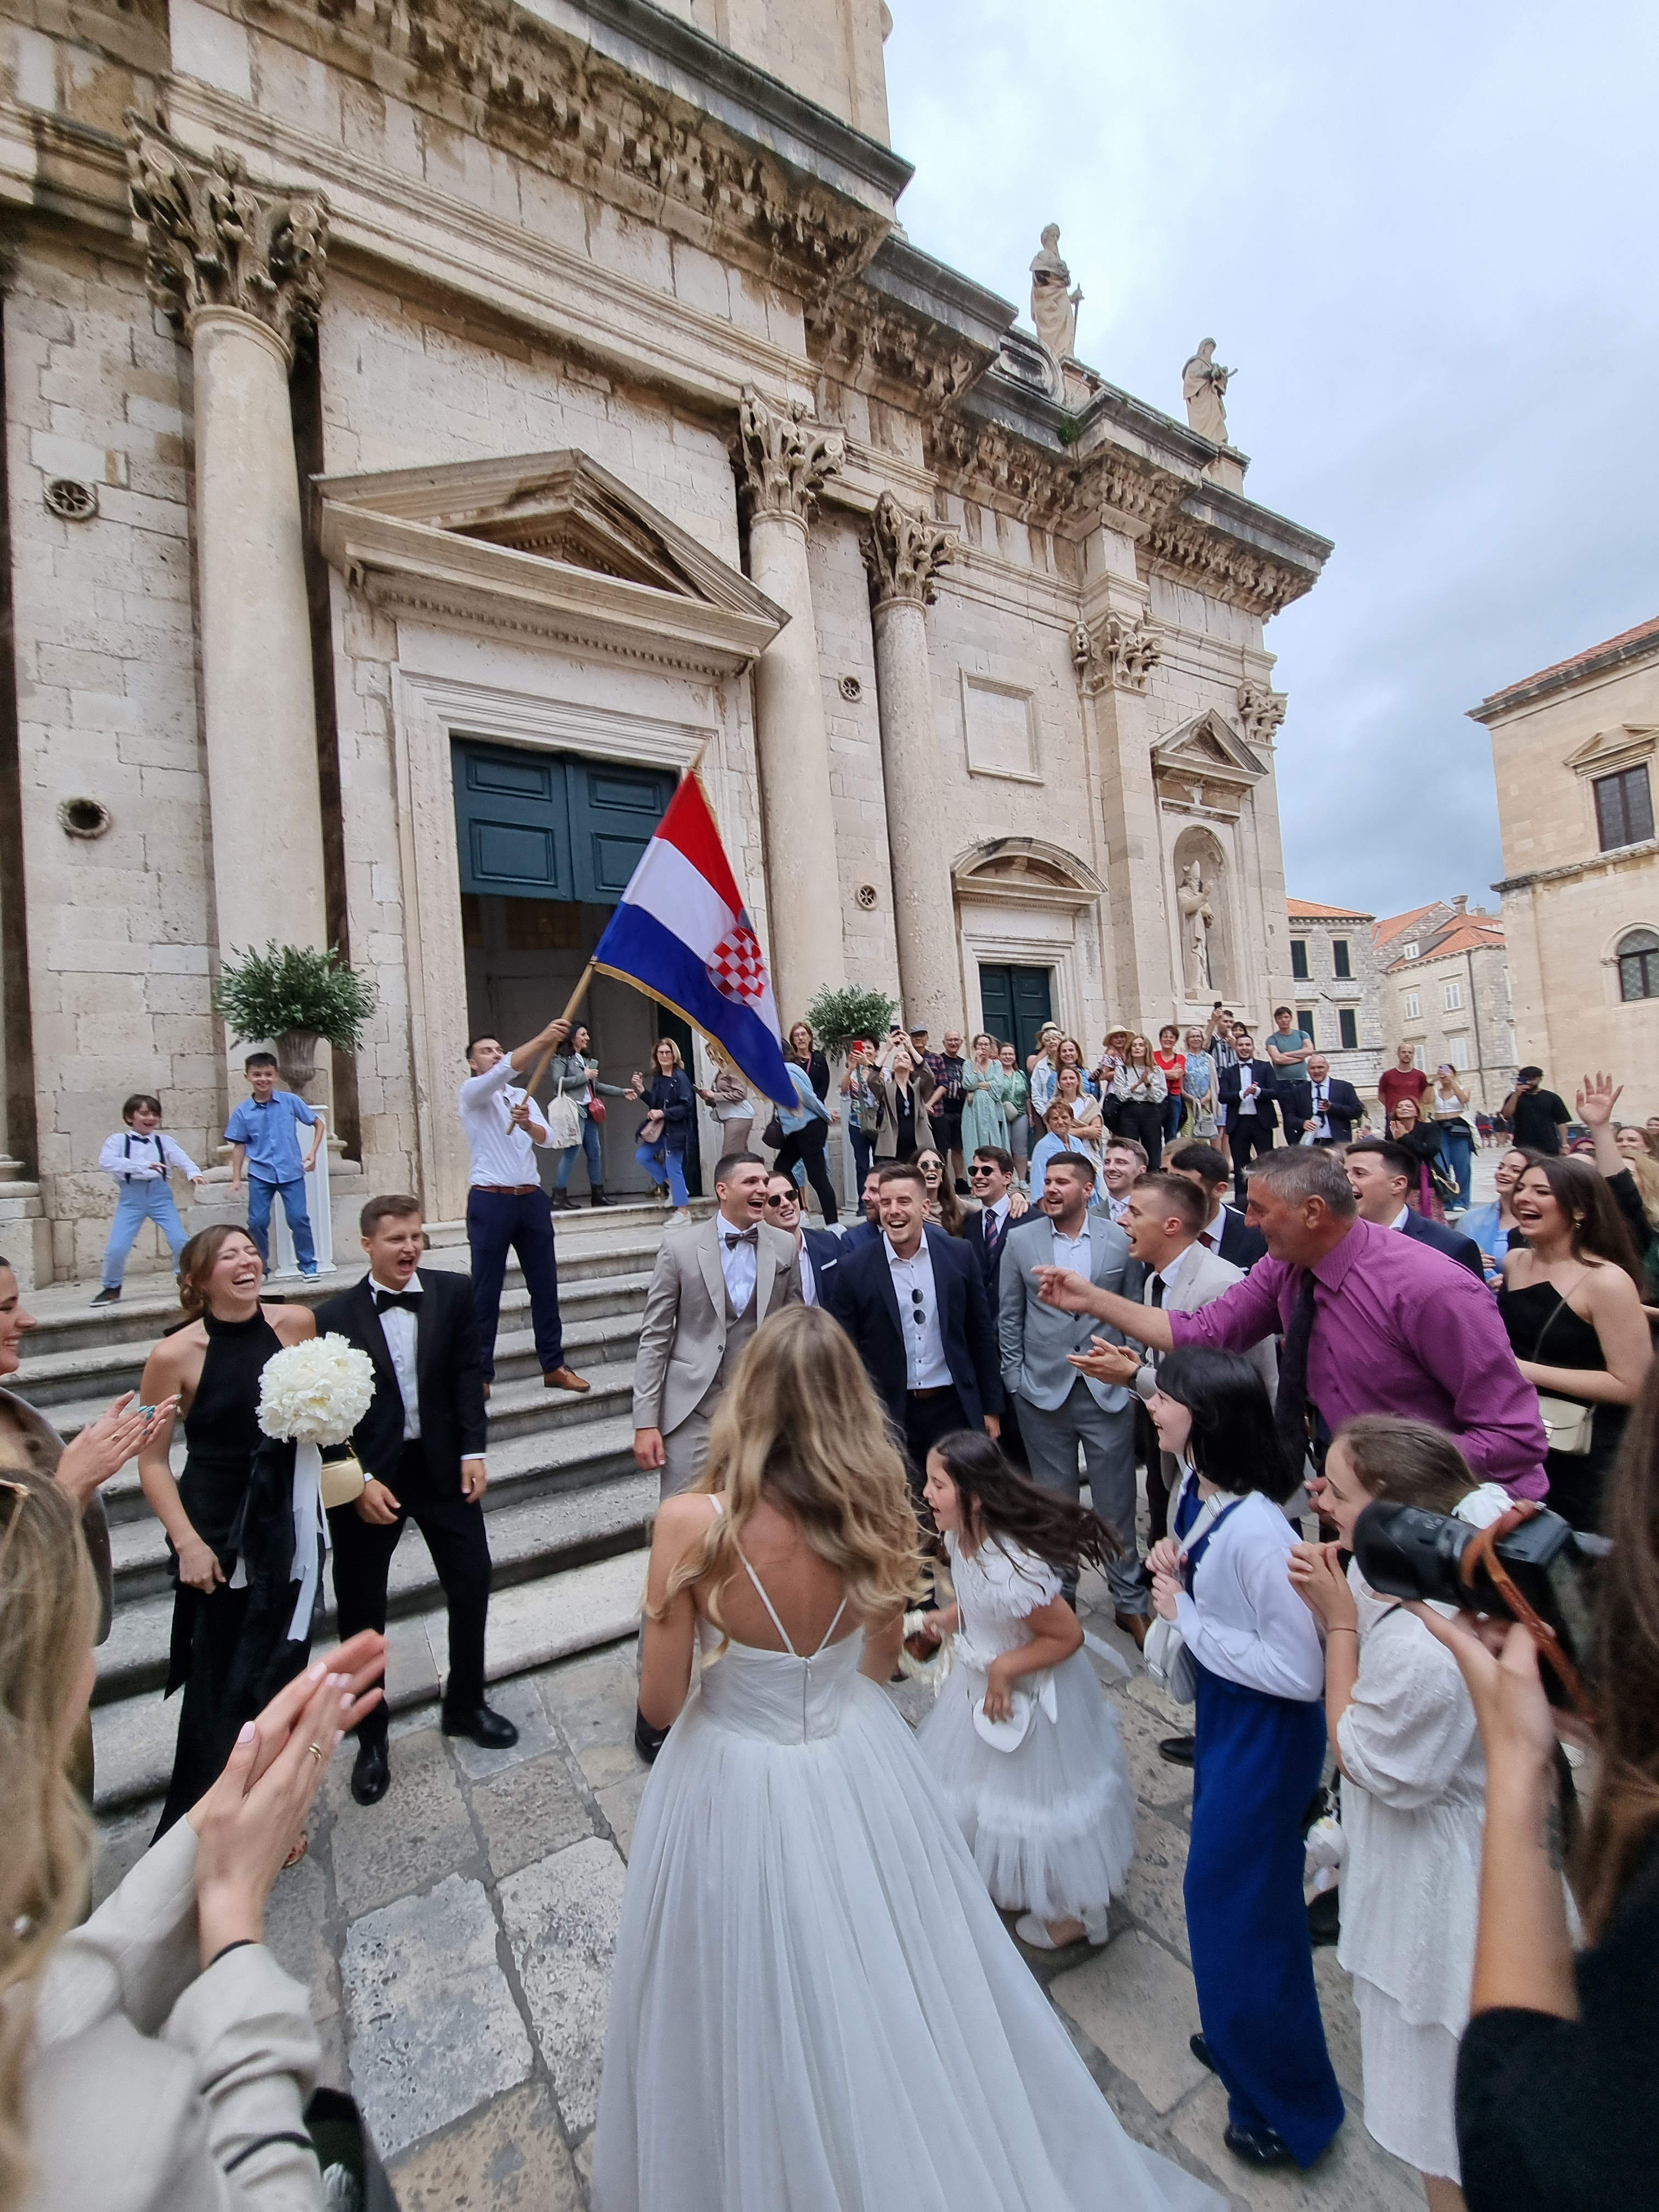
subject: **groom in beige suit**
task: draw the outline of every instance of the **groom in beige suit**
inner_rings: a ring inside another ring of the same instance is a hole
[[[714,1171],[718,1211],[708,1220],[668,1230],[662,1240],[647,1296],[635,1366],[633,1399],[634,1454],[640,1470],[659,1472],[661,1498],[687,1488],[701,1468],[713,1414],[756,1328],[771,1311],[803,1300],[794,1237],[766,1222],[767,1167],[760,1155],[745,1152],[726,1156]]]

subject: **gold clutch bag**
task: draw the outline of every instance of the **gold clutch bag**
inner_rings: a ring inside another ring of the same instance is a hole
[[[364,1492],[366,1479],[363,1468],[356,1455],[322,1462],[320,1475],[320,1498],[325,1510],[331,1510],[353,1504]]]

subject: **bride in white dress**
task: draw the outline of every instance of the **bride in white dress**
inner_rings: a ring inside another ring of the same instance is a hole
[[[653,1543],[641,1676],[641,1711],[652,1726],[673,1725],[647,1785],[635,1827],[613,1978],[591,2191],[595,2212],[1222,2212],[1222,2199],[1125,2134],[1008,1936],[942,1796],[884,1689],[899,1648],[903,1607],[919,1586],[917,1536],[901,1462],[849,1340],[819,1309],[787,1308],[757,1330],[714,1423],[699,1486],[663,1504]],[[702,1642],[702,1676],[691,1692],[694,1642]]]

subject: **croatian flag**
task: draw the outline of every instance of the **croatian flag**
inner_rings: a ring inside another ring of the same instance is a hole
[[[600,971],[636,986],[716,1041],[751,1086],[775,1103],[794,1105],[797,1095],[782,1056],[778,1017],[763,953],[742,901],[704,794],[694,774],[684,776],[635,871],[595,952],[594,964]]]

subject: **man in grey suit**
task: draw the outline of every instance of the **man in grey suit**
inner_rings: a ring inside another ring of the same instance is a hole
[[[714,1171],[718,1212],[708,1220],[668,1230],[662,1239],[647,1296],[635,1365],[633,1399],[634,1455],[640,1471],[659,1471],[662,1498],[688,1487],[702,1467],[712,1416],[757,1326],[773,1310],[803,1300],[794,1237],[765,1223],[768,1168],[760,1155],[746,1152],[726,1156]]]
[[[1018,1400],[1018,1425],[1034,1481],[1075,1498],[1080,1487],[1079,1450],[1081,1446],[1095,1508],[1124,1540],[1125,1553],[1108,1568],[1116,1620],[1140,1644],[1148,1625],[1150,1599],[1139,1571],[1132,1404],[1126,1382],[1104,1383],[1077,1372],[1068,1355],[1087,1346],[1096,1332],[1081,1319],[1043,1305],[1032,1272],[1036,1266],[1065,1265],[1087,1275],[1094,1285],[1133,1297],[1140,1279],[1123,1232],[1102,1214],[1089,1212],[1094,1193],[1094,1164],[1086,1157],[1061,1152],[1047,1164],[1040,1208],[1008,1230],[1000,1279],[999,1323],[1004,1389]]]

